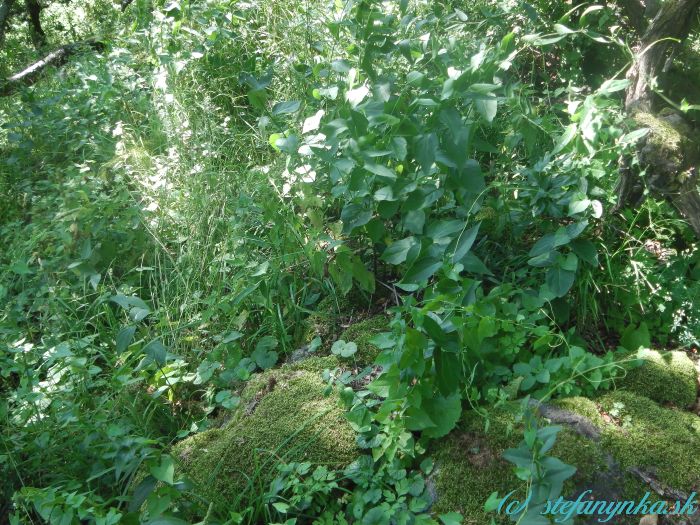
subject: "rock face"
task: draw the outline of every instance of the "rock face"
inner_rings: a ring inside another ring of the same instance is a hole
[[[610,501],[640,500],[648,490],[651,494],[650,501],[681,499],[700,488],[700,416],[677,408],[662,406],[658,402],[686,406],[690,400],[691,385],[694,400],[696,375],[689,359],[678,353],[656,355],[625,383],[626,389],[604,394],[595,399],[570,398],[559,401],[556,405],[542,405],[539,416],[563,427],[551,454],[577,467],[577,473],[565,485],[564,496],[573,500],[585,490],[592,489],[594,498]],[[517,479],[510,464],[500,458],[506,448],[517,446],[523,437],[515,420],[516,406],[505,406],[491,412],[489,432],[483,432],[483,419],[468,413],[461,428],[432,446],[437,466],[433,481],[436,496],[435,510],[439,512],[459,511],[465,515],[465,524],[489,523],[493,516],[498,523],[509,523],[508,517],[485,513],[482,506],[492,492],[497,491],[502,496],[515,489],[523,490],[523,482]],[[665,516],[663,523],[700,523],[700,516]],[[618,516],[611,522],[622,524],[638,524],[641,516]],[[574,523],[597,523],[595,516],[583,516]],[[671,381],[686,383],[683,388]],[[660,386],[648,388],[649,383]],[[654,399],[645,396],[640,393],[645,392]]]
[[[243,508],[242,504],[265,491],[277,474],[276,464],[293,462],[307,462],[342,468],[357,458],[359,452],[355,444],[355,435],[344,417],[344,412],[335,394],[324,396],[326,386],[315,367],[327,368],[326,358],[311,358],[304,362],[304,369],[289,366],[267,372],[253,378],[242,393],[240,405],[231,422],[221,429],[214,429],[193,436],[175,445],[171,454],[179,460],[181,468],[194,485],[194,493],[223,507]]]

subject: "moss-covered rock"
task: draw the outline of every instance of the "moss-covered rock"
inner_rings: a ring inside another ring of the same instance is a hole
[[[602,410],[613,415],[613,421],[604,425],[601,443],[604,449],[610,452],[620,464],[622,468],[637,467],[654,473],[661,482],[673,488],[687,492],[700,485],[700,456],[697,452],[700,448],[700,418],[693,413],[677,409],[663,407],[643,396],[631,392],[617,391],[600,398],[599,403]]]
[[[321,345],[320,350],[327,351],[330,349],[331,345],[338,337],[341,331],[340,327],[342,315],[350,313],[352,309],[351,301],[346,297],[340,296],[327,296],[318,303],[313,313],[309,315],[305,322],[306,326],[302,343],[308,344],[316,337],[321,338]]]
[[[367,365],[373,363],[379,353],[379,349],[370,343],[371,339],[381,332],[388,331],[389,318],[384,315],[377,315],[360,322],[354,323],[343,332],[339,338],[347,342],[354,342],[357,346],[357,352],[351,357],[344,360],[347,361],[353,361],[363,365]]]
[[[304,364],[306,369],[285,367],[254,376],[242,392],[240,405],[231,422],[221,429],[213,429],[191,437],[175,445],[172,452],[179,461],[184,472],[194,483],[196,493],[219,506],[236,508],[267,488],[277,473],[276,464],[302,461],[342,468],[359,456],[354,433],[344,418],[344,412],[335,395],[325,396],[326,387],[317,370],[329,363],[323,358],[313,358]]]
[[[500,524],[511,523],[508,517],[484,513],[484,504],[493,491],[498,491],[502,496],[516,489],[524,490],[522,481],[516,478],[511,464],[502,459],[502,454],[507,448],[516,447],[522,439],[522,428],[514,422],[519,405],[513,404],[492,411],[489,415],[489,432],[483,432],[483,421],[473,413],[468,413],[459,429],[454,431],[446,438],[434,444],[432,450],[436,463],[436,470],[432,480],[436,497],[434,508],[436,512],[461,512],[465,518],[465,524],[489,523],[492,517]],[[565,492],[572,495],[578,486],[584,486],[591,483],[596,472],[605,468],[604,456],[596,443],[580,436],[565,426],[560,433],[551,454],[567,463],[577,465],[577,474],[565,484]]]
[[[662,352],[646,349],[637,351],[637,357],[643,361],[642,366],[629,370],[626,376],[618,383],[621,388],[647,397],[657,402],[685,408],[695,403],[697,396],[697,371],[693,362],[684,352],[676,351]]]
[[[584,490],[591,489],[595,499],[620,500],[639,500],[650,490],[652,502],[659,499],[652,489],[629,469],[634,467],[654,477],[662,486],[689,494],[700,486],[700,418],[692,412],[662,406],[648,398],[629,391],[620,390],[600,396],[595,401],[585,398],[571,398],[559,401],[556,405],[571,415],[578,414],[587,418],[598,429],[593,437],[585,437],[565,423],[550,454],[577,468],[577,473],[564,487],[564,498],[573,499]],[[497,523],[509,523],[505,516],[486,515],[482,506],[492,492],[497,491],[502,495],[516,489],[522,490],[522,482],[513,475],[513,466],[502,459],[503,450],[518,444],[522,438],[521,430],[516,422],[517,405],[490,411],[490,429],[484,433],[482,420],[472,413],[467,414],[460,428],[432,446],[432,452],[436,460],[436,470],[432,480],[436,495],[435,510],[439,512],[462,511],[466,523],[487,523],[494,516]],[[615,523],[625,524],[638,523],[640,517],[633,517],[617,517]]]

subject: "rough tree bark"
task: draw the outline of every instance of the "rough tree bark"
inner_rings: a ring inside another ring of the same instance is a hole
[[[664,74],[664,68],[670,53],[678,42],[687,38],[696,13],[700,7],[700,0],[667,0],[650,12],[657,12],[647,25],[649,7],[636,0],[620,0],[632,24],[637,24],[637,30],[641,35],[637,48],[634,62],[627,75],[630,84],[626,91],[625,106],[628,113],[640,126],[650,128],[650,133],[638,144],[638,157],[640,165],[647,174],[644,182],[636,169],[628,164],[622,166],[617,191],[618,200],[616,210],[626,206],[636,207],[642,202],[645,184],[653,192],[669,200],[689,223],[696,235],[700,239],[700,194],[698,190],[698,164],[700,160],[698,145],[693,139],[693,129],[680,114],[668,108],[660,108],[653,90],[653,82]]]
[[[5,0],[0,2],[0,48],[2,48],[4,44],[5,36],[6,31],[12,7],[14,3],[14,0]]]
[[[37,50],[41,49],[46,46],[47,41],[46,36],[41,23],[41,19],[40,15],[43,8],[38,0],[25,0],[25,5],[30,24],[30,30],[32,42]]]

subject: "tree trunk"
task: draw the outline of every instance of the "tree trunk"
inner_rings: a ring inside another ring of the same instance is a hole
[[[0,50],[4,44],[6,30],[9,22],[10,14],[14,1],[15,0],[5,0],[0,3]]]
[[[649,128],[650,132],[638,145],[638,159],[647,176],[644,181],[637,171],[627,164],[621,167],[617,191],[618,200],[616,210],[626,206],[636,207],[642,202],[645,185],[654,193],[667,199],[676,207],[689,223],[696,235],[700,239],[700,196],[697,185],[698,144],[693,141],[694,131],[679,113],[660,108],[651,84],[664,73],[664,67],[674,46],[688,37],[691,24],[700,5],[700,0],[666,0],[659,8],[657,13],[644,31],[636,50],[635,60],[627,75],[630,83],[626,91],[625,107],[630,116],[642,126]],[[623,2],[631,21],[636,18],[630,13],[637,13],[636,1],[631,0]]]
[[[39,50],[46,46],[47,42],[45,33],[42,27],[40,16],[42,7],[37,0],[25,0],[25,4],[30,24],[31,39],[36,49]]]
[[[102,51],[105,46],[102,42],[96,41],[86,41],[64,45],[49,54],[42,59],[16,74],[7,79],[4,83],[0,84],[0,96],[7,96],[12,94],[21,86],[25,86],[33,84],[38,78],[41,73],[46,67],[51,66],[57,67],[65,63],[68,58],[85,46],[89,46],[98,51]]]

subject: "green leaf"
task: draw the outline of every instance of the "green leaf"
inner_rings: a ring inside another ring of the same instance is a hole
[[[552,153],[556,154],[563,150],[574,138],[577,132],[577,126],[574,122],[568,126],[564,132],[559,138]]]
[[[250,357],[261,369],[265,370],[271,368],[276,364],[278,357],[278,353],[272,350],[274,348],[278,345],[277,339],[273,336],[265,336],[259,340],[254,351],[252,353]]]
[[[465,223],[463,220],[440,220],[436,221],[431,221],[427,227],[425,233],[427,237],[431,238],[434,242],[438,243],[445,238],[451,238],[456,233],[464,229]]]
[[[572,200],[569,204],[569,208],[568,212],[570,216],[572,216],[583,212],[587,210],[592,202],[588,199],[582,199],[580,200]]]
[[[352,264],[352,275],[358,283],[362,289],[369,293],[373,293],[375,289],[375,279],[374,274],[367,269],[365,265],[359,257],[354,257]]]
[[[274,105],[271,112],[275,115],[286,114],[293,113],[299,110],[301,103],[297,100],[293,101],[288,101],[280,102]]]
[[[573,284],[575,279],[575,272],[563,268],[559,266],[554,266],[547,271],[546,278],[546,282],[551,291],[558,297],[563,297],[569,291]]]
[[[407,238],[394,242],[386,248],[382,254],[381,259],[382,260],[390,264],[397,265],[403,263],[406,259],[410,249],[418,244],[416,237],[410,236]]]
[[[215,397],[215,402],[221,404],[224,408],[231,409],[235,408],[239,405],[240,401],[239,397],[233,394],[232,390],[222,390],[217,393]]]
[[[497,106],[498,108],[497,97],[494,95],[486,95],[478,98],[474,101],[476,109],[479,113],[488,123],[492,123],[497,113]]]
[[[128,505],[128,512],[138,512],[141,506],[156,487],[158,480],[151,475],[149,475],[141,481],[135,489]]]
[[[386,166],[370,163],[365,163],[364,168],[368,171],[384,179],[388,179],[390,181],[394,181],[397,177],[395,173]]]
[[[462,231],[456,240],[456,241],[452,258],[452,262],[456,263],[462,260],[467,254],[473,245],[479,230],[481,223],[479,223],[469,229]]]
[[[160,464],[157,466],[151,466],[150,471],[151,475],[158,480],[172,486],[174,482],[174,476],[175,464],[173,458],[168,455],[162,455]]]
[[[288,504],[281,502],[276,502],[271,505],[277,510],[277,511],[285,515],[288,511],[290,506]]]
[[[28,265],[26,261],[22,260],[15,262],[9,267],[12,272],[18,275],[28,275],[32,272]]]
[[[146,345],[142,348],[142,352],[148,356],[151,360],[161,366],[165,365],[165,364],[169,358],[172,359],[172,356],[168,352],[166,348],[160,340],[156,339],[151,341]]]
[[[125,351],[131,343],[133,339],[136,330],[136,326],[133,325],[122,328],[116,337],[116,352],[119,354]]]
[[[443,525],[461,525],[463,519],[462,515],[456,512],[450,512],[445,514],[441,514],[438,516]]]
[[[605,95],[626,89],[629,84],[629,80],[625,79],[611,79],[604,82],[598,90],[598,94]]]
[[[416,261],[408,270],[401,281],[403,283],[415,283],[419,284],[428,279],[442,266],[442,260],[434,257],[424,256]]]
[[[620,342],[621,346],[630,351],[635,351],[641,348],[650,348],[651,346],[650,335],[648,327],[645,322],[641,322],[638,327],[634,324],[628,325],[622,334]]]
[[[465,271],[473,273],[480,275],[494,275],[483,262],[482,260],[473,253],[470,252],[459,261],[463,266]]]
[[[341,339],[334,342],[331,348],[331,352],[334,354],[344,358],[348,358],[354,355],[357,351],[357,347],[356,343],[352,342],[346,342]]]
[[[435,161],[437,149],[439,145],[437,136],[434,132],[419,136],[415,140],[415,156],[422,169],[423,173],[428,174]]]
[[[436,427],[436,425],[433,421],[430,416],[422,407],[414,406],[409,406],[404,415],[406,429],[412,431],[422,431],[426,429]]]
[[[572,34],[578,32],[567,27],[562,24],[556,23],[558,24],[554,24],[554,28],[557,33],[563,35]]]
[[[343,233],[351,233],[356,228],[366,224],[372,219],[372,212],[364,207],[354,203],[346,204],[341,213],[341,219],[343,223]]]
[[[440,396],[428,399],[424,399],[423,406],[435,424],[435,427],[427,428],[423,433],[426,437],[433,438],[438,438],[447,435],[456,425],[461,415],[462,410],[461,401],[461,397],[457,392],[447,397]]]
[[[502,499],[497,491],[491,493],[491,494],[487,500],[484,504],[484,508],[485,512],[492,512],[496,510]]]
[[[390,525],[390,520],[391,514],[389,508],[385,508],[381,506],[379,507],[375,507],[369,510],[363,517],[361,523],[363,525]]]
[[[193,384],[197,385],[205,383],[211,378],[214,373],[222,364],[217,361],[213,362],[206,359],[201,362],[196,371],[195,375],[195,379],[193,380]]]
[[[635,144],[644,137],[650,132],[650,128],[642,128],[633,131],[624,135],[619,139],[619,143],[623,145],[631,144]]]
[[[406,230],[412,233],[417,234],[421,234],[424,226],[426,217],[425,212],[421,209],[416,210],[411,210],[407,212],[404,216],[403,225]]]

